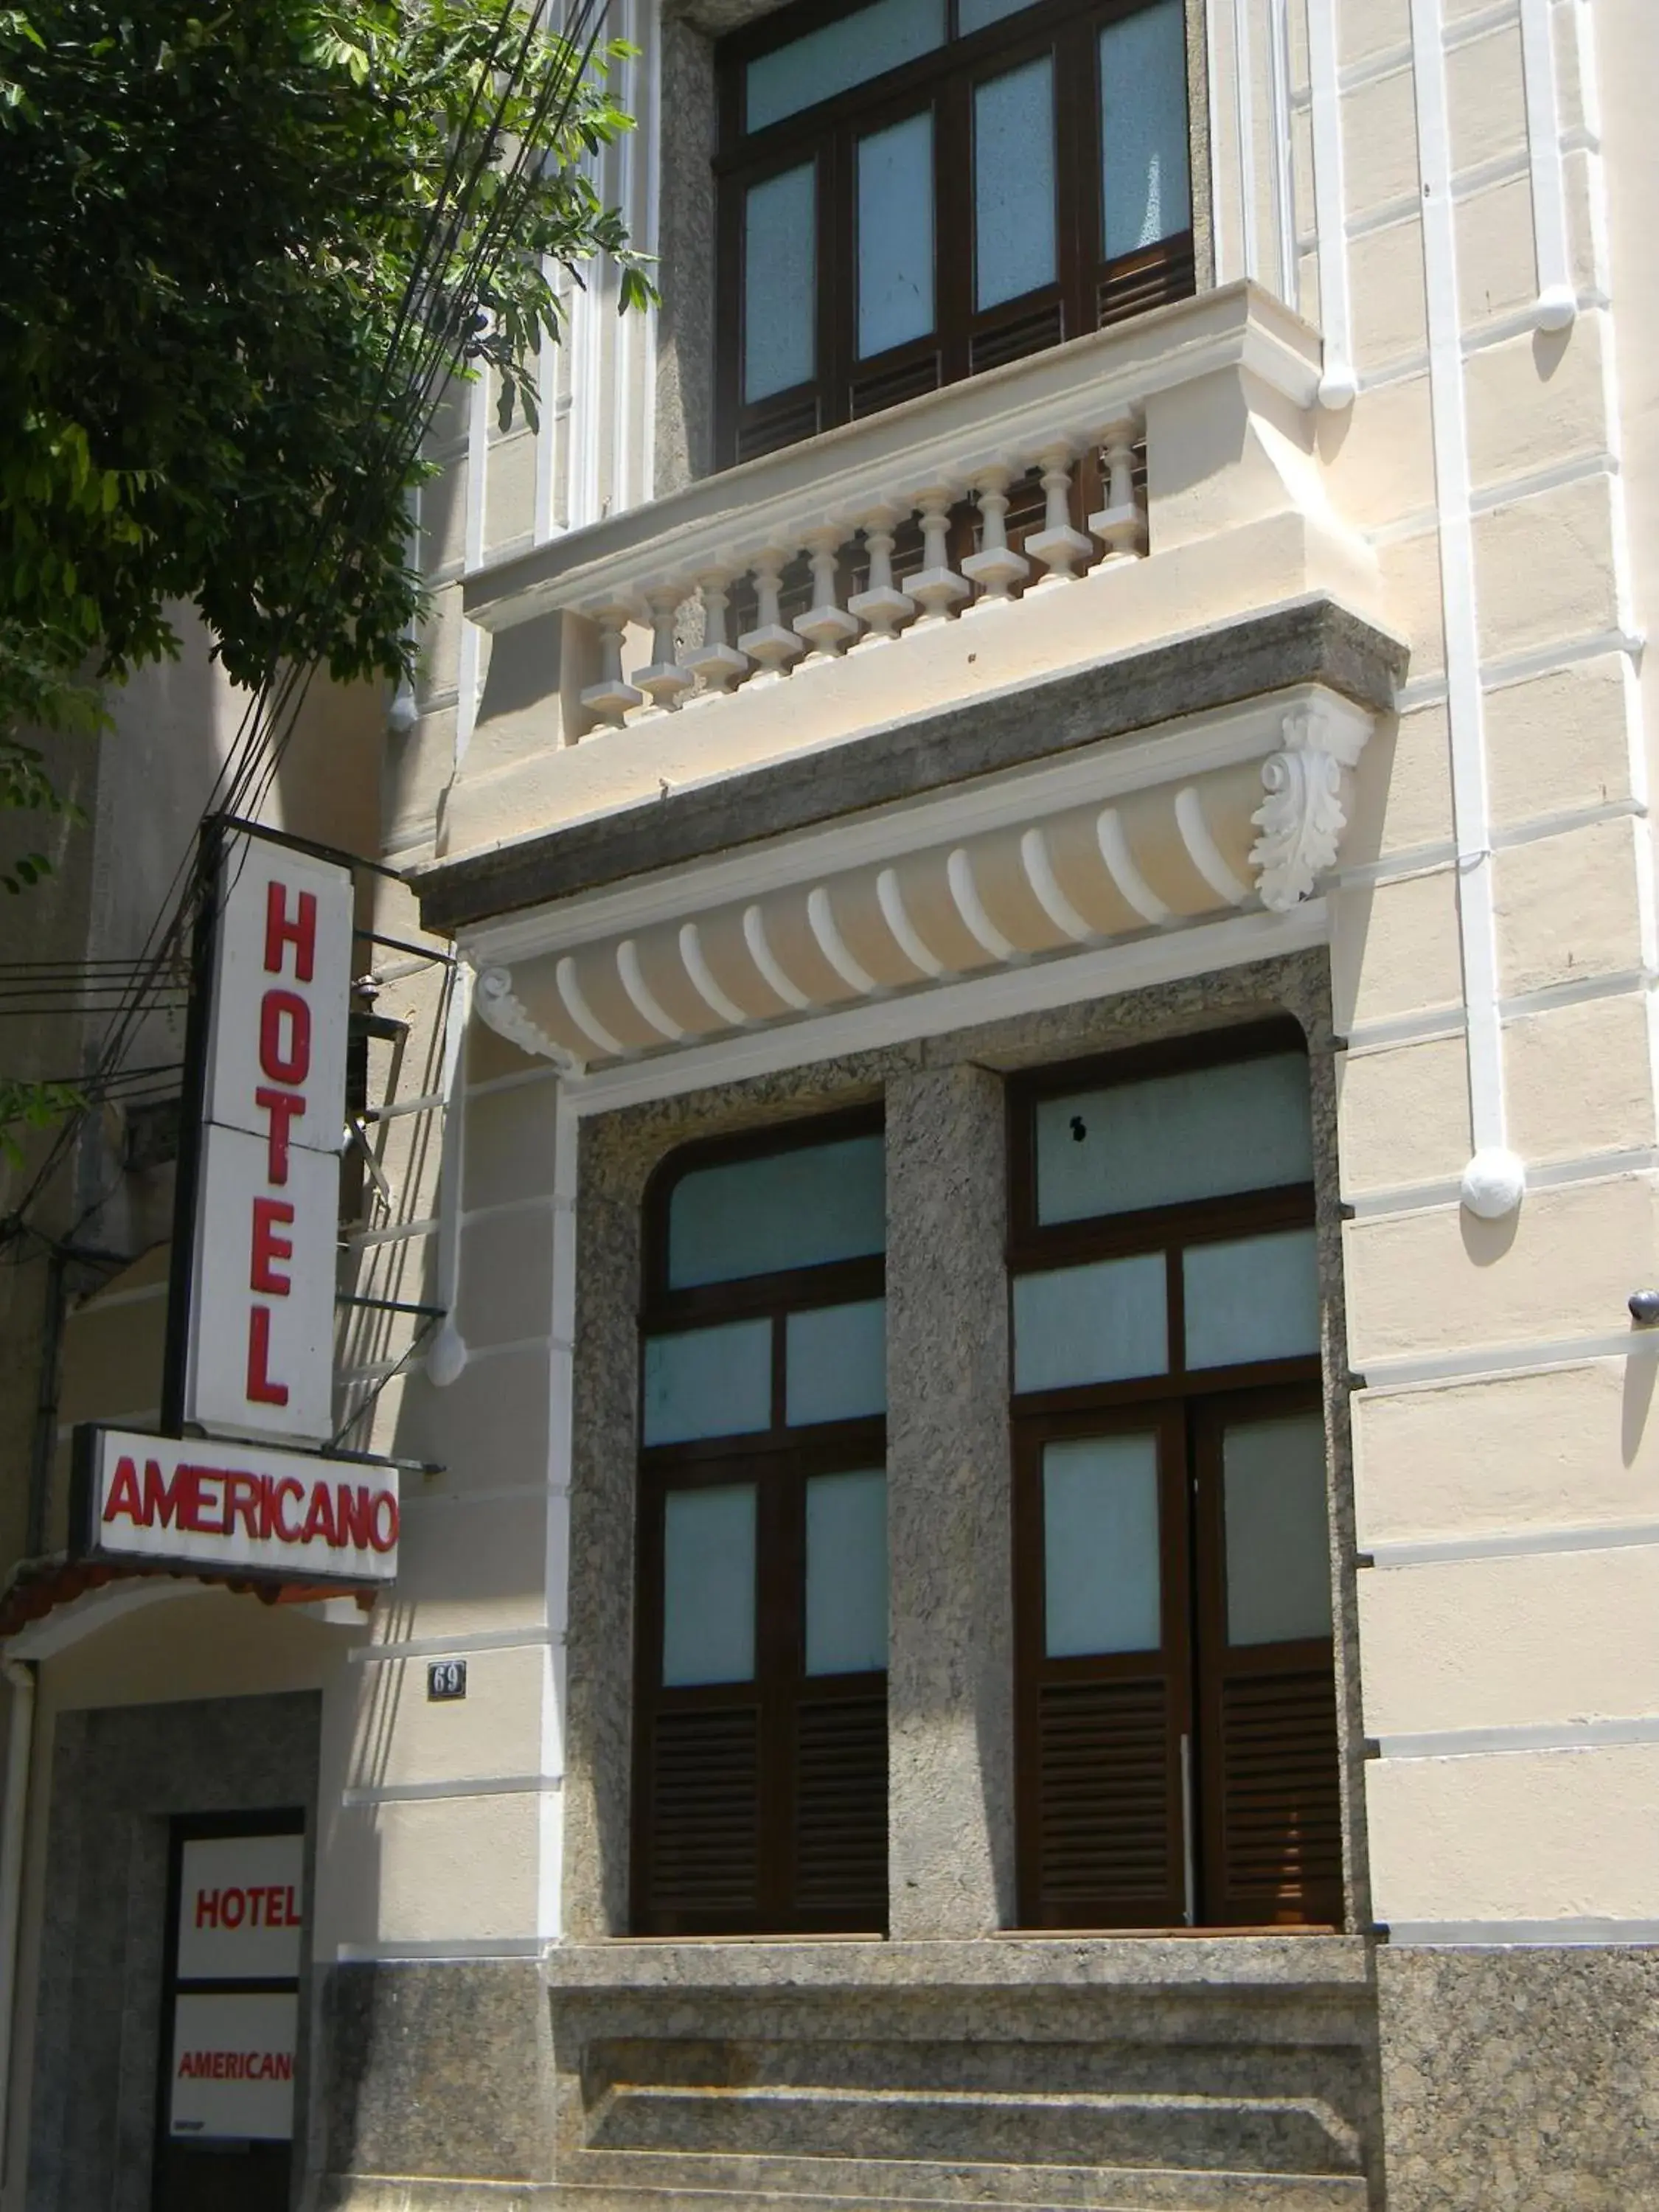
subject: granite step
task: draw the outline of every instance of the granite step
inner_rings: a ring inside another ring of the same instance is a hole
[[[627,2181],[560,2177],[559,2195],[590,2212],[941,2212],[941,2206],[960,2206],[967,2212],[1369,2212],[1368,2183],[1361,2175],[1283,2175],[1164,2168],[1017,2169],[976,2166],[813,2175],[804,2170],[817,2161],[765,2161],[770,2170],[747,2186],[700,2185],[688,2175],[678,2182],[633,2177]]]

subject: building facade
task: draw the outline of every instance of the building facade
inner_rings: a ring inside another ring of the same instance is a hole
[[[64,1574],[72,1425],[156,1420],[169,1255],[129,1163],[94,1187],[108,1258],[69,1292],[46,1382],[10,1423],[39,1464],[6,1620],[11,1756],[0,1921],[13,1923],[4,2207],[289,2203],[380,2212],[538,2204],[980,2203],[1032,2208],[1620,2207],[1659,2200],[1659,1646],[1655,1644],[1659,1114],[1644,645],[1659,506],[1658,343],[1642,243],[1659,222],[1658,52],[1643,0],[789,0],[628,1],[633,137],[604,180],[660,264],[661,310],[623,320],[597,281],[545,369],[542,428],[500,431],[482,387],[446,410],[418,520],[434,593],[420,684],[349,739],[380,798],[374,829],[328,725],[278,796],[288,827],[361,854],[357,1159],[343,1188],[336,1441],[404,1468],[398,1581],[377,1598],[271,1604],[190,1575],[76,1585]],[[179,2150],[179,2006],[280,1993],[296,2020],[288,2140],[208,2118]],[[178,1924],[250,1882],[267,1899],[266,1953],[205,1970]]]

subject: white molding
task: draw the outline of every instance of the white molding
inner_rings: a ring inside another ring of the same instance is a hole
[[[1574,1159],[1529,1164],[1528,1187],[1534,1190],[1566,1188],[1615,1178],[1629,1174],[1659,1170],[1659,1146],[1642,1146],[1583,1156]],[[1425,1211],[1458,1200],[1462,1188],[1460,1176],[1454,1176],[1414,1185],[1344,1195],[1355,1218],[1364,1220]]]
[[[556,945],[562,950],[799,884],[803,880],[884,862],[1060,812],[1068,805],[1121,797],[1271,755],[1282,746],[1284,719],[1299,710],[1322,710],[1345,728],[1370,725],[1365,713],[1320,685],[1300,685],[1235,708],[1183,719],[1133,736],[1107,738],[1051,762],[744,847],[741,851],[461,927],[455,941],[465,957],[481,968],[514,965]],[[790,757],[801,776],[843,740]],[[986,700],[1026,696],[1024,685],[978,695]],[[933,720],[932,713],[903,719],[893,729]]]
[[[541,1794],[562,1790],[563,1776],[556,1772],[431,1780],[416,1783],[349,1786],[342,1790],[339,1802],[346,1808],[392,1804],[416,1803]]]
[[[1036,1012],[1104,997],[1323,945],[1328,941],[1328,912],[1323,899],[1310,899],[1287,915],[1246,914],[1015,968],[888,1000],[866,1002],[837,1012],[590,1073],[568,1087],[572,1111],[584,1116],[854,1053],[871,1051]]]
[[[1573,276],[1562,154],[1550,0],[1519,0],[1537,281],[1536,319],[1540,329],[1557,331],[1569,326],[1578,313]]]
[[[1616,1919],[1585,1916],[1554,1920],[1492,1920],[1389,1922],[1390,1948],[1598,1948],[1648,1947],[1659,1942],[1659,1919]]]
[[[389,1939],[370,1943],[339,1942],[334,1947],[333,1961],[342,1964],[465,1961],[540,1960],[547,1946],[541,1936],[467,1938]],[[495,2185],[484,2184],[483,2190],[491,2190]]]
[[[1480,1162],[1508,1158],[1497,935],[1472,516],[1470,464],[1462,362],[1442,0],[1410,0],[1419,161],[1435,471],[1442,517],[1441,568],[1455,832],[1459,849],[1458,921],[1463,978],[1474,1170]]]
[[[346,1656],[354,1663],[398,1662],[427,1657],[465,1656],[478,1652],[538,1647],[562,1644],[563,1637],[544,1626],[530,1625],[520,1627],[457,1632],[449,1638],[429,1636],[368,1644],[354,1649]]]
[[[1390,1540],[1362,1544],[1377,1572],[1528,1557],[1547,1557],[1659,1546],[1659,1520],[1572,1527],[1493,1531],[1451,1538]]]
[[[1308,36],[1314,188],[1320,259],[1320,308],[1325,343],[1324,366],[1318,393],[1322,405],[1339,410],[1351,404],[1358,387],[1354,368],[1346,221],[1346,200],[1337,39],[1336,0],[1308,0]]]
[[[1257,217],[1253,76],[1249,0],[1232,0],[1234,123],[1237,149],[1237,167],[1243,276],[1250,282],[1261,281]]]
[[[1601,1358],[1645,1359],[1659,1356],[1659,1335],[1627,1327],[1621,1331],[1472,1348],[1463,1352],[1367,1361],[1364,1372],[1364,1389],[1371,1393],[1450,1382],[1535,1373],[1559,1367],[1577,1365]]]
[[[1378,1740],[1380,1759],[1384,1762],[1459,1759],[1565,1751],[1575,1752],[1659,1743],[1659,1716],[1492,1726],[1383,1736]]]

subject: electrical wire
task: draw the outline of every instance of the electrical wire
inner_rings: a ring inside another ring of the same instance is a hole
[[[399,380],[399,397],[380,445],[357,475],[357,504],[343,517],[328,502],[314,532],[308,581],[337,530],[345,530],[348,544],[365,526],[364,507],[385,497],[386,469],[397,462],[399,484],[427,438],[444,390],[469,353],[456,303],[477,301],[485,276],[520,214],[532,163],[524,147],[549,131],[562,135],[602,34],[607,0],[575,0],[560,33],[571,53],[539,89],[528,125],[517,139],[504,177],[458,273],[448,267],[474,209],[479,184],[495,167],[506,137],[505,118],[529,54],[551,17],[545,0],[526,9],[514,64],[497,76],[495,111],[477,146],[464,189],[452,192],[459,155],[492,71],[477,69],[465,125],[454,133],[443,179],[427,220],[401,301],[369,415],[376,421],[388,390]],[[293,736],[317,663],[295,664],[283,652],[297,609],[274,642],[265,673],[246,702],[233,743],[200,817],[258,811],[268,796]],[[125,965],[128,988],[106,1030],[94,1068],[76,1084],[83,1095],[106,1091],[141,1022],[159,1007],[167,963],[184,956],[193,932],[198,894],[193,838],[171,880],[138,959]],[[66,1117],[20,1203],[0,1225],[0,1249],[27,1228],[27,1212],[55,1174],[84,1122],[84,1114]],[[515,0],[505,0],[488,52],[497,56],[514,12]],[[404,365],[398,349],[409,331],[416,332],[415,360]]]

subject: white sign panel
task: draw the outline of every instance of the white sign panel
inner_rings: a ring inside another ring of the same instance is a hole
[[[228,835],[219,876],[206,1071],[204,1146],[198,1186],[185,1419],[216,1433],[322,1442],[331,1433],[333,1294],[352,942],[352,887],[349,869],[244,833]]]
[[[295,1993],[181,1995],[176,1999],[169,2116],[169,2133],[177,2137],[286,2140],[293,2134],[294,2076],[298,1999]]]
[[[399,1522],[398,1474],[391,1468],[211,1439],[173,1439],[107,1429],[82,1429],[76,1437],[76,1511],[80,1542],[88,1554],[143,1559],[279,1576],[291,1581],[391,1582],[396,1575]]]
[[[301,1955],[303,1838],[298,1834],[266,1834],[189,1840],[182,1845],[177,1972],[179,1980],[263,1980],[298,1979]]]

